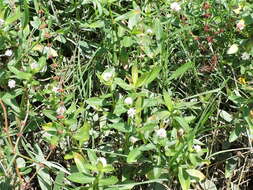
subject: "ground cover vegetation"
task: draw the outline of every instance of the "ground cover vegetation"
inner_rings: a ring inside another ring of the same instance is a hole
[[[124,0],[0,0],[0,7],[0,169],[0,189],[85,190],[131,190],[149,189],[160,190],[170,189],[225,190],[253,189],[252,147],[253,129],[253,66],[252,62],[253,50],[253,1],[247,0]]]

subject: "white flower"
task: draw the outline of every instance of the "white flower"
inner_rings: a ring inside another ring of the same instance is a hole
[[[99,157],[97,161],[98,163],[100,161],[104,167],[105,166],[107,165],[107,162],[105,158],[103,157]]]
[[[56,111],[57,114],[59,115],[63,115],[65,113],[66,109],[67,108],[63,105],[61,105]]]
[[[32,63],[31,63],[30,67],[33,69],[37,69],[39,66],[40,65],[35,62],[34,62]]]
[[[52,90],[53,92],[58,93],[58,90],[61,88],[57,87],[53,87]]]
[[[112,78],[113,74],[112,72],[106,72],[102,74],[102,77],[104,81],[108,81]]]
[[[246,52],[244,52],[241,57],[242,60],[249,60],[250,58],[250,54],[249,54]]]
[[[162,129],[156,130],[156,135],[160,138],[166,138],[167,134],[166,135],[166,130],[164,128],[160,128]]]
[[[129,139],[130,142],[134,144],[134,143],[138,141],[139,140],[135,137],[133,136],[132,135]]]
[[[6,22],[2,19],[0,19],[0,27]]]
[[[10,57],[13,53],[13,51],[9,49],[10,50],[6,50],[5,52],[5,56],[6,56]]]
[[[194,145],[194,148],[197,153],[200,152],[201,152],[201,146],[197,145]]]
[[[32,70],[33,69],[37,69],[39,66],[39,64],[35,62],[34,61],[31,65]]]
[[[9,88],[15,88],[16,84],[16,81],[14,80],[9,80],[8,83]]]
[[[241,20],[237,23],[236,28],[239,30],[243,30],[245,27],[245,21],[243,20]]]
[[[124,101],[125,104],[130,105],[134,102],[133,101],[131,97],[127,97]]]
[[[133,118],[136,113],[136,110],[133,108],[131,108],[127,111],[128,117]]]
[[[235,54],[239,49],[237,44],[233,44],[227,51],[227,54]]]
[[[152,29],[147,29],[146,33],[151,34],[153,33]]]
[[[170,7],[172,10],[177,12],[181,10],[180,4],[176,2],[173,2],[170,6]]]

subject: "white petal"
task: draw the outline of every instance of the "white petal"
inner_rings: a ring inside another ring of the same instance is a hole
[[[237,44],[234,44],[228,49],[227,54],[235,54],[239,49]]]

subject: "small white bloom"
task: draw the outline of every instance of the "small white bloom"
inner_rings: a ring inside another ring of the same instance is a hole
[[[106,72],[102,74],[102,76],[103,80],[108,81],[112,78],[113,74],[112,72]]]
[[[201,152],[201,146],[199,145],[194,145],[194,148],[196,152]]]
[[[156,135],[160,138],[166,138],[167,134],[166,135],[166,130],[163,128],[156,130]]]
[[[57,114],[59,115],[63,115],[65,113],[66,109],[67,108],[63,105],[61,105],[56,111]]]
[[[124,101],[125,104],[130,105],[134,102],[133,101],[131,97],[127,97]]]
[[[14,80],[9,80],[8,83],[9,88],[15,88],[16,84],[16,81]]]
[[[129,139],[130,142],[134,144],[134,143],[138,141],[139,140],[135,137],[133,136],[132,135]]]
[[[146,33],[151,34],[153,33],[152,29],[147,29]]]
[[[35,62],[32,62],[34,63],[30,63],[32,64],[30,65],[32,69],[37,69],[39,66],[40,65]]]
[[[232,45],[231,46],[227,51],[227,54],[235,54],[239,49],[237,44],[234,44]]]
[[[177,12],[181,10],[180,4],[176,2],[173,2],[170,6],[170,7],[172,10]]]
[[[58,93],[58,90],[61,88],[57,87],[53,87],[52,90],[54,93]]]
[[[0,19],[0,28],[3,24],[4,26],[5,21],[2,19]]]
[[[128,117],[133,118],[136,113],[136,110],[134,108],[130,108],[127,113],[128,115]]]
[[[105,158],[103,157],[99,157],[97,161],[98,163],[100,161],[104,167],[105,166],[107,165],[107,162]]]
[[[241,57],[242,60],[249,60],[250,58],[250,54],[249,54],[246,52],[244,52]]]
[[[243,20],[241,20],[237,23],[236,28],[239,30],[243,30],[245,27],[245,21]]]
[[[10,57],[13,53],[13,51],[9,49],[10,50],[6,50],[5,52],[5,56],[6,56]]]
[[[194,98],[189,101],[191,102],[197,102],[199,100],[196,98]]]

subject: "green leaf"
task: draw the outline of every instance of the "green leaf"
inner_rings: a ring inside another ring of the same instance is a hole
[[[128,110],[126,109],[124,104],[118,102],[115,106],[115,108],[113,112],[114,114],[119,116],[120,115],[123,113],[124,113]]]
[[[238,163],[238,159],[237,158],[233,158],[233,157],[231,158],[226,161],[225,170],[225,177],[228,178],[232,177],[233,174],[236,168]]]
[[[103,166],[101,171],[105,173],[111,172],[115,170],[114,169],[112,165],[107,164],[106,166]]]
[[[65,153],[64,158],[66,160],[73,159],[74,157],[73,152],[71,152],[66,154]]]
[[[39,9],[39,5],[38,0],[33,0],[34,6],[37,13],[38,13]]]
[[[194,169],[187,169],[186,171],[189,175],[197,178],[201,181],[205,179],[206,178],[204,174],[198,170]]]
[[[178,178],[182,188],[182,190],[189,190],[190,186],[190,178],[188,174],[184,171],[182,167],[179,167],[178,172]]]
[[[136,148],[131,151],[130,152],[128,155],[127,160],[128,163],[132,163],[137,161],[137,156],[138,158],[141,154],[141,151],[137,148]]]
[[[74,152],[73,154],[74,160],[79,171],[84,173],[88,173],[88,172],[85,166],[86,162],[84,158],[83,158],[81,154]]]
[[[130,85],[126,83],[126,82],[119,78],[115,78],[114,82],[122,88],[126,90],[133,90],[134,88]]]
[[[31,80],[32,78],[32,74],[30,73],[20,71],[14,67],[9,65],[8,66],[9,70],[13,73],[15,74],[18,79]]]
[[[74,181],[73,182],[82,184],[93,183],[93,182],[95,179],[96,178],[88,175],[86,175],[82,173],[73,173],[67,177],[70,181]]]
[[[73,137],[75,139],[79,141],[81,145],[84,141],[85,142],[89,140],[89,136],[90,124],[86,122],[85,122],[83,126],[82,128],[81,126],[80,130],[79,128]]]
[[[63,180],[64,182],[64,172],[60,171],[57,173],[57,174],[54,184],[54,186],[53,190],[61,190],[64,185]]]
[[[9,106],[18,114],[22,113],[21,112],[21,111],[18,104],[17,103],[15,99],[16,95],[13,95],[9,93],[5,93],[1,98],[5,104]]]
[[[57,120],[57,118],[55,116],[55,112],[51,110],[43,110],[42,113],[47,117],[53,121]]]
[[[150,143],[148,144],[143,145],[138,148],[140,151],[146,151],[155,150],[156,148],[157,147],[153,144]]]
[[[96,28],[100,28],[104,27],[105,23],[104,25],[104,21],[100,20],[90,23],[86,23],[80,25],[82,26],[79,27],[84,28],[90,28],[95,29]]]
[[[176,117],[174,118],[185,131],[189,131],[190,127],[185,119],[181,117]]]
[[[168,119],[171,115],[171,113],[169,111],[165,110],[161,110],[159,111],[155,113],[154,113],[152,117],[155,118],[153,119],[158,121],[159,120],[163,120]]]
[[[49,172],[47,168],[43,168],[43,169],[38,165],[40,164],[36,164],[36,167],[38,172],[37,176],[38,180],[41,190],[47,190],[51,189],[52,185],[51,176],[50,178]]]
[[[203,189],[204,190],[217,190],[216,185],[211,181],[207,179],[203,182],[201,183],[200,184]]]
[[[241,134],[245,132],[246,131],[244,127],[238,126],[236,126],[236,127],[231,133],[229,137],[229,141],[230,143],[233,142],[239,138]]]
[[[16,9],[15,12],[15,14],[11,16],[6,19],[6,24],[8,25],[14,22],[22,17],[22,12],[20,12],[20,9]]]
[[[97,159],[98,159],[95,152],[92,150],[87,150],[88,155],[89,159],[92,164],[96,164],[97,163]]]
[[[161,23],[159,19],[155,19],[155,24],[154,31],[156,36],[156,40],[159,41],[161,40],[163,35],[163,31]]]
[[[155,167],[146,175],[148,175],[148,179],[154,179],[154,180],[159,178],[161,176],[162,172],[162,168],[156,167]]]
[[[119,123],[109,124],[108,126],[109,128],[113,128],[121,132],[129,133],[133,130],[132,129],[128,124],[121,122]]]
[[[139,22],[140,18],[141,11],[140,8],[138,8],[132,11],[134,13],[130,15],[128,22],[128,28],[132,30],[135,25]]]
[[[138,80],[138,67],[136,64],[132,66],[132,71],[131,69],[132,75],[132,79],[134,86],[135,86]]]
[[[140,87],[144,85],[148,85],[150,83],[155,79],[156,79],[159,74],[159,73],[161,69],[161,67],[157,66],[155,66],[152,70],[151,72],[146,73],[141,76],[136,84],[137,87]]]
[[[88,104],[92,106],[98,107],[96,106],[102,107],[103,105],[104,99],[99,98],[95,97],[93,97],[86,100],[87,105]]]
[[[21,22],[22,20],[22,28],[24,29],[27,25],[29,22],[29,9],[28,5],[27,0],[25,0],[23,1],[24,5],[23,3],[24,10],[22,18]]]
[[[144,126],[144,127],[139,128],[135,129],[139,132],[143,132],[141,133],[149,131],[153,131],[154,129],[157,125],[157,123],[149,123],[145,125]]]
[[[164,90],[163,92],[163,96],[165,103],[165,104],[170,112],[172,112],[174,108],[174,104],[169,94],[169,93]]]
[[[45,65],[46,67],[46,57],[42,56],[42,58],[41,56],[38,62],[39,66],[39,67],[33,70],[35,70],[35,72],[37,72],[41,71],[41,70]]]
[[[118,178],[114,176],[112,176],[107,178],[101,179],[99,181],[99,186],[107,186],[116,184],[118,182]]]
[[[131,47],[135,42],[132,38],[128,36],[124,36],[124,37],[121,41],[121,45],[124,47]]]
[[[190,69],[194,67],[194,63],[192,62],[188,62],[178,68],[177,70],[173,72],[171,76],[170,76],[168,80],[170,81],[171,80],[179,78],[181,76]]]
[[[227,112],[223,110],[221,110],[220,113],[221,119],[222,117],[225,121],[230,122],[233,120],[232,114],[231,116],[228,112]]]
[[[131,11],[130,11],[124,14],[117,17],[117,19],[116,17],[114,21],[117,22],[123,20],[129,19],[130,17],[134,17],[136,13],[136,12],[137,11],[133,10]]]
[[[198,164],[198,154],[196,154],[190,153],[189,155],[189,159],[194,166],[197,166]]]

